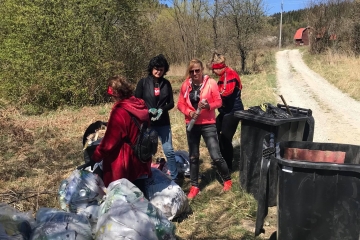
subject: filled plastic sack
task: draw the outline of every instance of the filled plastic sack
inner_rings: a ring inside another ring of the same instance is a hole
[[[85,170],[74,170],[68,179],[62,181],[60,185],[58,193],[59,197],[60,206],[63,210],[75,213],[79,213],[84,211],[90,206],[94,205],[98,205],[99,201],[102,199],[105,194],[105,187],[103,182],[101,178],[97,175]]]
[[[6,233],[5,229],[1,223],[0,224],[0,239],[5,240],[11,240],[11,237]],[[15,239],[17,239],[16,237]]]
[[[116,240],[121,239],[155,239],[175,239],[175,225],[167,219],[160,210],[154,206],[145,198],[143,194],[136,186],[126,179],[119,179],[119,180],[112,182],[108,187],[105,201],[100,205],[99,218],[97,223],[95,239],[99,240],[112,239]]]
[[[152,177],[146,180],[146,189],[148,193],[150,203],[159,209],[166,216],[169,221],[180,215],[189,211],[190,209],[189,203],[186,195],[180,186],[173,181],[165,174],[161,171],[155,168],[151,168],[152,172]]]
[[[0,239],[23,240],[28,240],[30,237],[32,231],[32,227],[35,225],[35,221],[33,217],[31,212],[21,212],[7,204],[3,203],[0,203]]]
[[[189,177],[190,175],[190,165],[189,154],[187,151],[181,150],[180,150],[173,152],[175,153],[175,157],[177,166],[177,169],[179,173],[184,174],[184,176]]]
[[[181,150],[179,150],[174,152],[175,156],[176,164],[178,172],[178,173],[182,174],[187,177],[191,176],[190,175],[190,166],[189,155],[187,151]],[[170,176],[170,172],[169,170],[167,160],[166,162],[165,158],[158,158],[157,157],[156,162],[152,163],[151,166],[152,168],[156,168],[160,170],[166,174]]]
[[[32,233],[30,240],[70,240],[93,240],[90,223],[86,217],[78,214],[50,208],[40,208],[36,215],[36,225]]]

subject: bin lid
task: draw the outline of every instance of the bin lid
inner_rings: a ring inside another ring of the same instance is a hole
[[[284,141],[280,143],[280,148],[281,156],[277,156],[278,165],[293,168],[304,168],[322,170],[347,171],[356,172],[360,173],[360,146],[356,145],[333,143],[312,142],[296,141]]]
[[[303,168],[317,170],[325,170],[340,171],[345,172],[343,171],[351,172],[355,172],[360,173],[360,165],[358,164],[345,164],[317,162],[310,162],[305,160],[301,161],[297,160],[292,160],[281,158],[277,158],[278,164],[281,166],[286,166],[284,167],[280,167],[286,169],[299,168]]]
[[[234,112],[234,116],[240,119],[250,120],[252,121],[261,123],[274,126],[278,126],[284,124],[284,123],[295,122],[305,121],[309,118],[308,117],[307,115],[301,115],[288,118],[284,119],[274,118],[265,117],[260,115],[257,115],[252,113],[247,110],[243,110],[239,111]]]

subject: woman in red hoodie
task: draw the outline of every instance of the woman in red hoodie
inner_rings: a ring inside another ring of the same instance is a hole
[[[120,76],[109,77],[108,86],[108,93],[115,102],[111,112],[104,137],[92,156],[92,160],[96,162],[103,161],[103,180],[106,187],[113,181],[123,178],[125,178],[134,183],[146,196],[145,187],[145,179],[151,176],[151,161],[144,163],[137,159],[131,147],[126,140],[127,139],[134,143],[139,132],[138,128],[132,119],[130,113],[138,120],[140,125],[144,122],[150,122],[149,117],[148,110],[143,100],[133,96],[133,87],[126,79]]]
[[[198,184],[199,164],[199,153],[201,135],[205,142],[212,160],[214,164],[217,168],[224,182],[223,190],[227,191],[231,189],[232,183],[227,165],[221,154],[217,135],[216,126],[215,109],[221,107],[222,103],[221,97],[217,85],[216,81],[208,76],[203,74],[204,67],[201,61],[197,59],[191,60],[187,69],[187,76],[185,82],[182,84],[179,96],[177,107],[185,116],[185,121],[187,125],[187,139],[189,148],[190,164],[190,178],[192,186],[188,195],[189,200],[190,199],[194,198],[200,191]],[[190,126],[193,118],[194,126],[190,129],[189,124]]]

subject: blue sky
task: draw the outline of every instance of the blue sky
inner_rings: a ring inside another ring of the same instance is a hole
[[[295,10],[303,9],[307,7],[307,1],[301,0],[263,0],[267,10],[268,14],[270,15],[274,13],[278,13],[281,12],[281,2],[283,2],[283,11],[286,12],[290,11]]]
[[[303,9],[307,7],[307,4],[308,0],[263,0],[264,4],[266,8],[265,10],[266,10],[268,15],[281,12],[281,2],[283,2],[283,11],[286,12],[294,10]],[[171,5],[172,0],[160,0],[161,3],[168,4],[170,7]]]

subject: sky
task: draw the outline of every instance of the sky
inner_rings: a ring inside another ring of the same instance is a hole
[[[306,8],[308,0],[263,0],[264,6],[265,4],[265,9],[267,13],[267,15],[271,15],[275,13],[280,13],[281,11],[281,2],[283,2],[283,11],[286,12],[294,10],[297,10]],[[161,3],[170,5],[171,7],[172,1],[170,0],[160,0]]]
[[[307,7],[307,1],[301,0],[263,0],[266,7],[266,8],[268,15],[271,15],[275,13],[280,13],[281,11],[281,1],[283,4],[283,11],[286,12],[296,10],[303,9]]]

